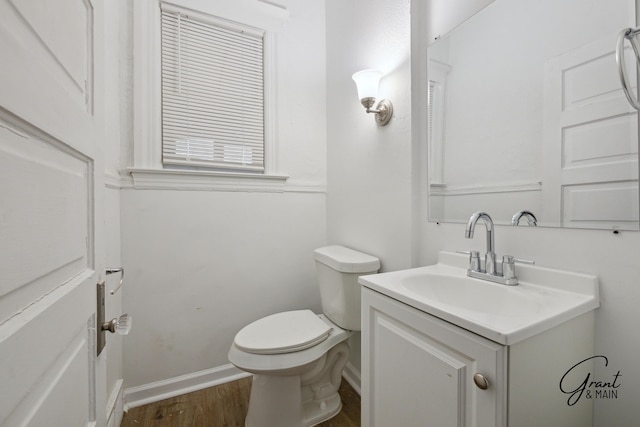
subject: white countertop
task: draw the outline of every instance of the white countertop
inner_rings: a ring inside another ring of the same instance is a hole
[[[505,345],[514,344],[599,307],[598,280],[596,276],[545,268],[534,265],[516,265],[516,271],[520,283],[514,287],[473,278],[467,276],[468,256],[449,252],[441,252],[437,264],[429,266],[359,277],[359,284],[496,342]]]

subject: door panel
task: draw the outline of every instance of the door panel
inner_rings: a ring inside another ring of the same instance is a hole
[[[104,50],[102,43],[102,2],[95,0],[0,0],[0,53],[2,57],[0,74],[0,426],[103,426],[105,401],[104,364],[96,355],[96,285],[104,268],[103,256],[100,250],[102,217],[100,208],[103,184],[100,149],[104,139],[101,106],[100,61]]]
[[[545,66],[545,108],[543,151],[543,194],[545,210],[543,217],[569,227],[638,229],[638,114],[628,103],[621,89],[615,62],[615,33],[609,37],[592,43],[553,59]],[[627,46],[624,53],[627,58],[627,66],[635,64],[632,50]],[[636,76],[632,68],[627,75]],[[632,85],[635,89],[637,85],[635,80]]]
[[[40,296],[53,290],[65,281],[90,267],[90,226],[93,216],[90,196],[92,189],[92,165],[87,157],[21,123],[22,129],[0,119],[0,193],[2,197],[2,225],[0,236],[3,242],[14,242],[9,251],[0,258],[0,269],[4,278],[0,284],[0,322]]]
[[[93,117],[96,80],[94,71],[95,59],[100,52],[96,52],[98,36],[94,23],[95,11],[92,2],[80,0],[64,0],[53,2],[42,0],[0,0],[0,51],[4,57],[0,73],[1,105],[20,118],[57,139],[83,152],[92,152],[95,148],[96,139],[86,139],[96,131],[96,122]],[[58,6],[75,4],[67,14]],[[78,27],[85,28],[81,32]]]
[[[90,303],[95,292],[91,286],[91,272],[88,271],[65,284],[14,316],[0,326],[0,379],[2,383],[0,390],[0,426],[34,426],[43,425],[78,426],[89,425],[95,418],[95,411],[90,400],[94,397],[93,384],[95,380],[94,367],[94,346],[95,322]]]

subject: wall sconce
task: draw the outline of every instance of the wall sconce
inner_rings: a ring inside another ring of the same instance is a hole
[[[377,124],[381,126],[387,125],[391,119],[393,112],[393,107],[391,102],[385,99],[381,100],[376,107],[372,109],[378,94],[378,88],[379,82],[382,76],[381,72],[374,70],[365,70],[354,73],[352,77],[357,86],[358,96],[367,113],[375,113],[375,119]]]

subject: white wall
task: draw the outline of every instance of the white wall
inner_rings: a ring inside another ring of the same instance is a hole
[[[134,327],[124,342],[124,373],[127,387],[134,387],[228,364],[227,353],[236,332],[251,321],[279,311],[303,308],[320,309],[312,250],[326,244],[326,196],[325,11],[323,0],[303,2],[282,1],[291,14],[276,36],[277,86],[277,172],[290,176],[282,193],[126,189],[121,192],[122,257],[127,274],[124,292],[124,307],[134,318]]]
[[[128,388],[228,364],[227,353],[236,332],[252,321],[269,314],[290,309],[308,308],[319,310],[319,296],[316,285],[312,250],[326,243],[324,194],[304,193],[267,194],[232,192],[167,191],[133,191],[122,193],[122,217],[123,257],[127,271],[127,286],[124,290],[126,310],[134,316],[134,327],[124,343],[125,355],[125,377]]]
[[[411,198],[410,87],[409,0],[349,1],[327,0],[327,42],[328,200],[328,219],[329,241],[348,246],[380,257],[383,270],[393,270],[410,266],[411,218]],[[385,127],[376,126],[373,114],[366,113],[358,98],[355,85],[351,78],[354,72],[367,68],[378,69],[383,72],[379,99],[386,98],[393,102],[394,112],[391,122]]]
[[[411,193],[410,84],[409,1],[359,0],[353,1],[327,0],[327,133],[328,183],[327,200],[328,240],[333,244],[341,244],[380,257],[382,272],[410,267],[411,262]],[[360,70],[369,68],[381,70],[384,75],[380,85],[380,99],[387,98],[393,103],[394,114],[390,124],[380,128],[375,122],[373,114],[366,113],[358,98],[352,74]],[[360,370],[360,335],[356,334],[350,341],[352,352],[350,363]]]

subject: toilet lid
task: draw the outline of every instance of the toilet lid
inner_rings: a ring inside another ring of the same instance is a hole
[[[235,338],[234,343],[240,350],[256,354],[277,354],[294,352],[311,347],[325,340],[332,329],[311,310],[298,310],[274,314],[258,320],[248,325],[238,332]]]

